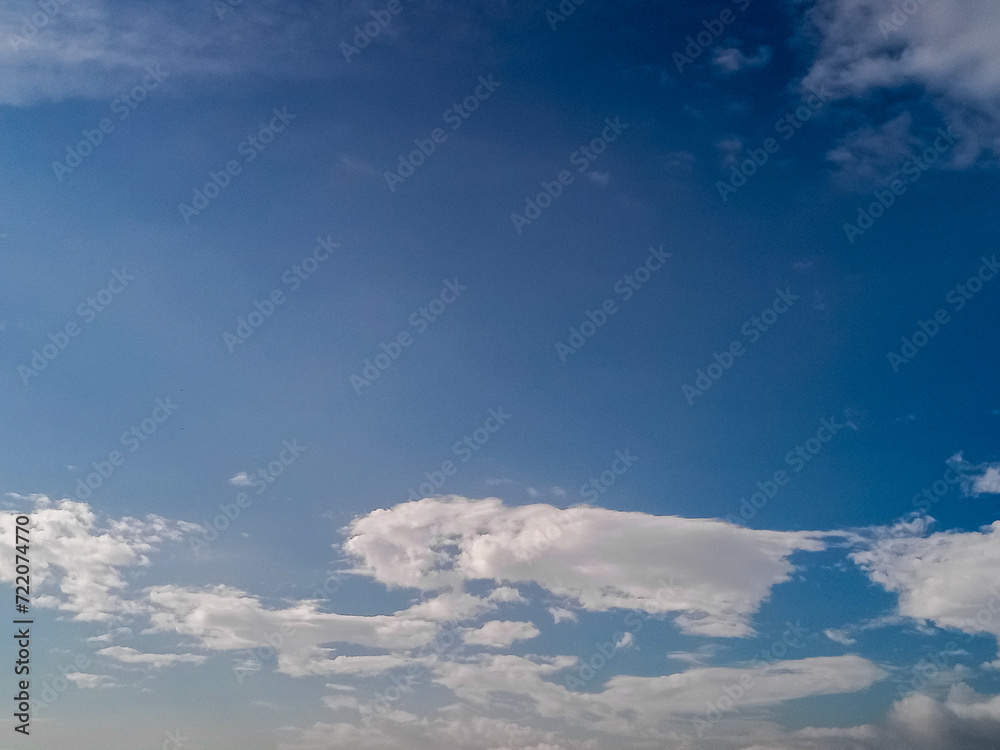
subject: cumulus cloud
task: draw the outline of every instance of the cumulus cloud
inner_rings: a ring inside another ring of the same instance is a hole
[[[532,623],[520,621],[490,621],[478,628],[468,628],[463,633],[464,642],[471,645],[478,645],[498,648],[508,646],[519,640],[527,640],[537,636],[541,633]]]
[[[940,627],[956,628],[969,633],[989,633],[1000,639],[1000,584],[995,573],[1000,569],[1000,520],[976,532],[937,532],[924,537],[919,526],[897,526],[895,535],[876,538],[869,547],[851,553],[852,559],[867,573],[871,580],[898,594],[898,611],[904,616],[932,621]]]
[[[877,92],[917,88],[923,101],[937,110],[939,116],[961,136],[952,154],[954,164],[965,167],[985,152],[995,159],[1000,152],[1000,48],[996,43],[996,29],[1000,22],[1000,6],[991,0],[968,0],[962,3],[914,2],[912,12],[903,12],[897,0],[818,0],[808,14],[807,36],[817,42],[816,58],[802,84],[816,90],[828,89],[834,97],[864,100]]]
[[[457,590],[468,580],[485,579],[504,584],[534,583],[565,599],[565,605],[594,612],[620,608],[656,613],[676,613],[675,621],[684,632],[712,636],[747,636],[753,632],[749,621],[773,586],[789,579],[794,567],[788,558],[798,550],[817,551],[825,548],[820,535],[807,532],[782,532],[747,529],[712,519],[693,519],[581,507],[563,510],[542,504],[508,508],[497,498],[479,500],[451,497],[405,503],[360,517],[349,526],[344,549],[358,561],[358,570],[385,584],[427,590]]]
[[[126,597],[127,581],[123,571],[129,568],[149,566],[151,555],[166,542],[180,542],[188,531],[199,529],[195,524],[169,521],[153,514],[142,520],[130,517],[99,519],[87,503],[65,499],[55,502],[43,495],[34,495],[29,498],[17,498],[32,501],[30,535],[31,543],[32,581],[38,593],[33,593],[34,603],[73,613],[73,620],[108,622],[119,616],[138,613],[142,608],[139,603]],[[15,540],[16,512],[0,511],[0,580],[13,584],[15,577]]]

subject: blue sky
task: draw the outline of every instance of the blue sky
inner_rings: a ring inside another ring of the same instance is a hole
[[[14,594],[16,516],[31,517],[32,601],[31,736],[17,736],[9,711],[0,747],[377,748],[588,750],[601,747],[778,750],[993,748],[1000,733],[1000,624],[996,352],[988,345],[998,301],[993,197],[1000,140],[995,5],[867,0],[571,3],[271,2],[17,2],[0,11],[0,234],[2,307],[0,576]]]

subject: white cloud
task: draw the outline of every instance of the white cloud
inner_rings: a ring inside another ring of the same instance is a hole
[[[656,613],[678,613],[675,620],[685,633],[718,636],[745,636],[754,632],[748,623],[775,584],[788,580],[794,568],[788,558],[797,550],[819,551],[825,547],[818,533],[752,530],[711,519],[693,519],[581,507],[563,510],[542,504],[508,508],[498,499],[471,500],[451,497],[405,503],[358,518],[350,525],[344,549],[358,561],[359,569],[385,584],[426,590],[457,589],[467,580],[484,579],[506,584],[535,583],[580,608],[595,611],[623,608]]]
[[[493,601],[476,597],[466,593],[452,592],[447,592],[411,607],[398,614],[415,618],[443,622],[466,620],[472,618],[484,611],[495,608]]]
[[[160,668],[181,663],[203,664],[207,659],[205,655],[183,654],[142,653],[130,647],[114,646],[101,649],[96,653],[130,664],[145,664],[156,668]]]
[[[296,13],[274,3],[244,4],[222,23],[210,6],[195,0],[154,1],[126,7],[108,0],[60,0],[50,21],[35,32],[25,26],[25,18],[38,14],[40,6],[34,0],[9,0],[0,7],[0,103],[20,105],[74,97],[114,99],[141,82],[148,66],[161,65],[169,86],[174,76],[227,76],[250,73],[302,78],[327,74],[322,56],[328,52],[330,41],[349,33],[355,22],[354,9],[344,8],[335,13],[302,7]],[[252,56],[237,51],[246,49],[257,50]]]
[[[776,704],[801,697],[856,692],[886,677],[886,672],[871,662],[858,656],[817,657],[744,668],[709,667],[692,669],[682,673],[656,677],[618,675],[608,678],[600,692],[576,692],[549,680],[552,676],[578,666],[576,657],[554,657],[546,660],[504,655],[484,656],[476,663],[442,663],[433,667],[437,681],[451,689],[457,696],[480,707],[493,705],[495,695],[507,693],[527,699],[538,718],[559,719],[565,724],[624,738],[653,729],[665,730],[671,726],[671,717],[702,715],[708,703],[717,701],[734,685],[744,685],[738,704],[741,710]]]
[[[615,644],[615,650],[630,648],[634,645],[634,636],[632,632],[626,632]]]
[[[558,623],[565,620],[575,622],[579,619],[576,613],[563,608],[553,607],[548,609],[554,620],[554,623]]]
[[[250,486],[252,483],[251,477],[244,471],[236,474],[228,480],[229,483],[238,486]]]
[[[65,499],[54,503],[42,495],[33,495],[34,510],[30,514],[30,528],[33,598],[37,605],[54,607],[74,614],[73,620],[108,622],[118,616],[140,612],[140,604],[123,597],[128,584],[122,570],[151,564],[148,555],[158,550],[163,543],[181,541],[186,531],[198,528],[194,525],[169,521],[151,514],[143,520],[128,517],[100,521],[88,504]],[[14,555],[16,512],[0,512],[0,581],[14,583]]]
[[[149,632],[169,632],[197,637],[200,647],[211,650],[241,650],[275,646],[278,656],[278,671],[293,676],[335,673],[347,662],[336,663],[329,658],[331,650],[318,644],[342,642],[387,649],[410,649],[428,644],[437,632],[436,623],[406,616],[363,616],[334,614],[319,612],[315,601],[301,601],[285,609],[266,609],[257,598],[237,589],[221,585],[199,589],[190,589],[164,584],[148,590],[151,628]]]
[[[909,617],[930,620],[939,626],[957,628],[969,633],[990,633],[1000,639],[1000,585],[995,572],[1000,569],[1000,520],[978,532],[940,532],[920,537],[921,528],[901,525],[896,527],[897,536],[887,536],[873,540],[867,548],[852,553],[851,557],[873,581],[899,596],[898,609],[900,614]]]
[[[1000,48],[996,43],[996,29],[1000,23],[1000,6],[992,0],[966,0],[960,3],[938,2],[916,3],[914,13],[898,13],[903,4],[895,0],[818,0],[808,14],[811,28],[805,34],[818,40],[817,55],[803,85],[820,91],[826,86],[834,97],[855,97],[858,101],[882,91],[919,87],[927,100],[961,137],[952,154],[956,166],[968,165],[982,153],[1000,154]],[[891,22],[895,10],[897,23]]]
[[[970,463],[963,458],[963,454],[960,452],[949,458],[947,464],[956,472],[962,476],[962,487],[964,494],[971,496],[977,496],[981,494],[1000,494],[1000,462],[986,463],[975,465]]]
[[[856,640],[850,637],[845,630],[826,629],[823,632],[829,639],[834,641],[843,645],[852,645],[856,643]]]
[[[80,689],[93,689],[119,687],[112,677],[107,675],[99,675],[76,672],[74,673],[66,673],[65,678],[71,681]]]
[[[541,633],[531,622],[515,621],[490,621],[478,628],[468,628],[464,630],[463,635],[464,642],[471,645],[479,645],[497,648],[509,646],[516,641],[532,639]]]
[[[502,586],[493,590],[488,597],[489,600],[498,602],[511,603],[527,603],[527,600],[522,596],[518,590],[512,587]]]

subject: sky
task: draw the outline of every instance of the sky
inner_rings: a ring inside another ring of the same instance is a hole
[[[1000,412],[992,338],[1000,297],[995,193],[1000,155],[1000,7],[987,0],[538,1],[10,0],[0,11],[0,570],[11,620],[30,618],[29,634],[3,647],[7,706],[0,720],[0,748],[492,750],[992,750],[1000,740]],[[16,612],[17,579],[28,565],[28,613]]]

